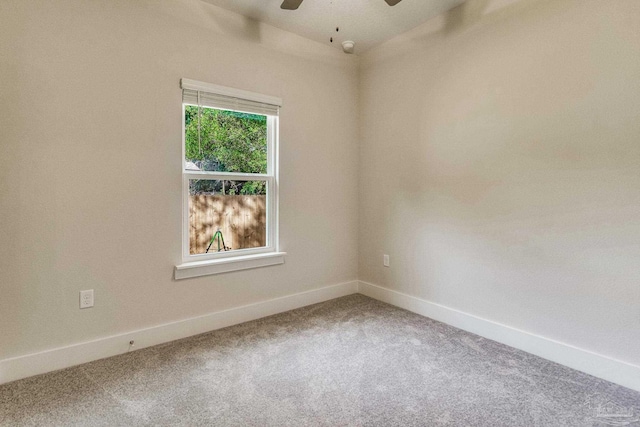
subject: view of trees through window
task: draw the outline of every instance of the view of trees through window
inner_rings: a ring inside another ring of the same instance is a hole
[[[265,247],[267,243],[267,194],[269,181],[267,177],[251,177],[243,174],[268,174],[268,120],[266,116],[218,109],[185,105],[185,173],[195,173],[188,177],[189,255]],[[237,175],[221,176],[216,172],[225,172]]]
[[[222,110],[185,105],[185,153],[188,170],[267,174],[267,117],[259,115]],[[190,194],[264,195],[266,191],[266,183],[262,181],[192,180],[190,184]]]

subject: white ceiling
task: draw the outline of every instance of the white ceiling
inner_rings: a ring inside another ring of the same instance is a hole
[[[281,0],[203,0],[209,3],[316,41],[342,49],[341,45],[342,41],[351,40],[355,42],[355,54],[363,53],[375,46],[411,29],[432,18],[464,2],[466,0],[404,0],[392,7],[388,6],[384,0],[305,0],[297,10],[292,11],[280,9]],[[333,44],[328,40],[333,36]],[[337,33],[336,26],[340,29]]]

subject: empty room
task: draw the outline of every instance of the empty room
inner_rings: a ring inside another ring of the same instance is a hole
[[[640,426],[640,0],[0,0],[0,426]]]

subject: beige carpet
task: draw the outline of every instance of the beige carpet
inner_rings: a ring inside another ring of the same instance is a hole
[[[119,426],[158,425],[275,426],[559,426],[624,425],[640,425],[640,394],[607,382],[360,295],[354,295],[175,342],[0,386],[0,425]]]

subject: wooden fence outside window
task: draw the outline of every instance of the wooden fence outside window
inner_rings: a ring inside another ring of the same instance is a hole
[[[264,195],[250,195],[246,196],[240,195],[231,196],[213,195],[198,195],[189,197],[189,224],[190,254],[204,254],[214,233],[219,229],[222,233],[226,246],[234,250],[266,246],[266,199]],[[217,251],[217,241],[210,248],[209,253]]]

